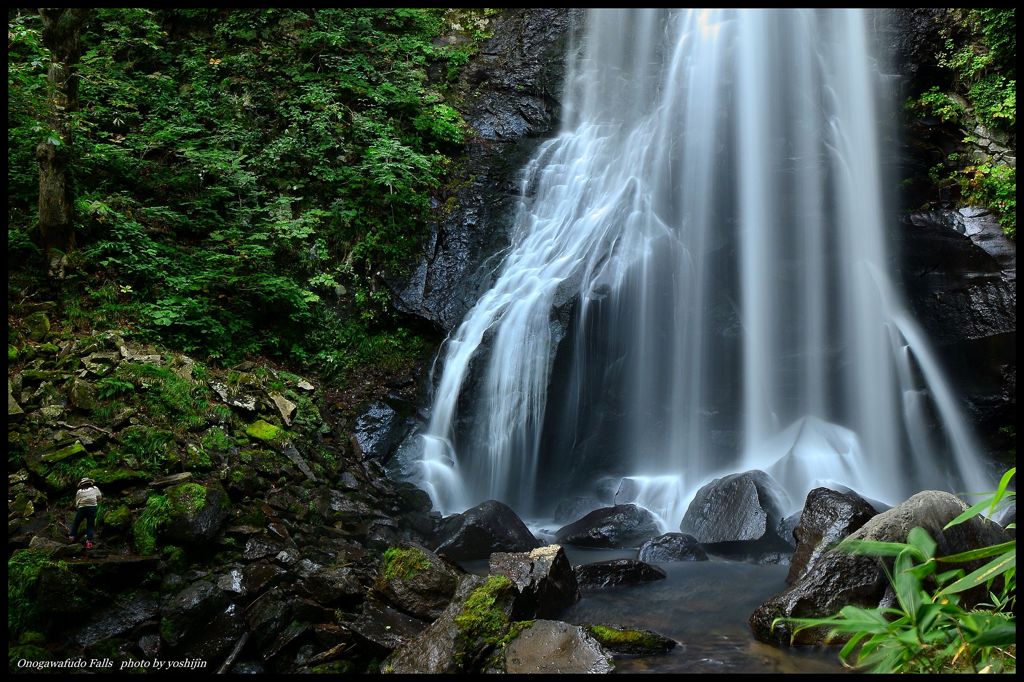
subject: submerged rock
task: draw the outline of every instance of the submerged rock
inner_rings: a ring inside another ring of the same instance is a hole
[[[593,511],[579,520],[556,531],[556,543],[588,547],[611,548],[622,548],[637,547],[648,539],[659,534],[659,526],[653,514],[647,510],[632,504],[601,508]]]
[[[597,639],[580,626],[549,620],[537,620],[525,628],[507,645],[504,656],[504,672],[514,674],[552,674],[557,673],[580,674],[611,673],[614,667],[607,653]]]
[[[755,637],[762,641],[780,644],[790,644],[792,628],[782,622],[772,630],[772,623],[777,618],[831,616],[848,604],[870,608],[880,605],[889,584],[879,559],[874,557],[849,555],[832,549],[823,553],[809,570],[791,587],[761,604],[750,617],[749,622]],[[911,529],[922,526],[937,543],[936,556],[941,557],[1007,541],[1009,536],[998,525],[980,516],[946,530],[944,526],[968,507],[952,494],[939,491],[923,491],[897,506],[873,517],[848,538],[904,543]],[[816,644],[824,641],[826,631],[822,629],[802,630],[792,642],[799,644]],[[962,594],[962,604],[967,606],[985,595]],[[975,570],[986,560],[961,565],[967,571]]]
[[[578,584],[583,589],[594,589],[666,579],[666,573],[659,568],[641,561],[626,559],[616,559],[577,566],[574,570]]]
[[[821,555],[876,515],[874,508],[865,500],[853,492],[840,492],[826,488],[816,488],[808,493],[799,524],[794,531],[797,546],[792,558],[786,582],[792,585],[811,569]]]
[[[693,536],[682,533],[667,533],[644,543],[639,550],[638,559],[643,562],[705,561],[709,558],[700,544]]]
[[[496,551],[517,552],[530,550],[540,546],[540,542],[533,536],[523,522],[509,506],[494,500],[488,500],[464,512],[444,519],[438,535],[441,539],[434,551],[456,560],[484,559]]]
[[[575,573],[563,549],[557,545],[549,545],[526,552],[518,553],[497,552],[491,555],[489,562],[489,574],[509,577],[520,592],[517,608],[541,618],[553,617],[576,602],[580,595]]]

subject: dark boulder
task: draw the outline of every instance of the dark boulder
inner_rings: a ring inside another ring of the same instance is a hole
[[[496,500],[488,500],[462,513],[451,516],[443,520],[438,535],[440,539],[434,551],[439,554],[443,554],[454,560],[484,559],[496,551],[515,552],[532,550],[541,544],[511,508]]]
[[[98,642],[130,632],[134,627],[156,616],[159,608],[157,601],[151,596],[144,593],[130,592],[116,596],[112,604],[94,615],[87,624],[77,630],[72,636],[72,640],[80,646],[89,647]]]
[[[614,670],[610,657],[598,641],[582,627],[558,621],[537,620],[523,630],[505,647],[503,671],[512,674],[583,674],[610,673]]]
[[[656,519],[652,513],[647,510],[632,504],[627,504],[601,508],[593,511],[579,520],[563,527],[556,531],[556,543],[588,547],[611,548],[622,548],[637,547],[647,540],[659,534],[660,530]]]
[[[816,488],[808,493],[799,524],[794,532],[797,544],[786,580],[791,586],[812,568],[821,555],[876,515],[875,508],[854,492],[840,492],[826,488]]]
[[[366,588],[363,584],[359,573],[355,568],[347,566],[318,566],[296,586],[298,591],[324,605],[331,606],[350,606],[356,604],[362,600],[366,592]]]
[[[682,532],[692,534],[701,544],[761,540],[771,536],[777,536],[777,529],[783,517],[782,504],[785,494],[768,474],[758,470],[754,470],[717,479],[700,488],[684,516],[680,526]]]
[[[677,644],[674,640],[649,630],[634,629],[611,625],[599,624],[584,626],[588,633],[592,636],[606,649],[614,654],[629,656],[646,656],[664,653],[674,648]]]
[[[422,548],[411,546],[406,548],[390,548],[386,551],[373,588],[376,594],[392,605],[415,617],[431,621],[439,617],[453,597],[464,572],[435,554]]]
[[[226,593],[212,580],[199,580],[187,586],[165,602],[161,611],[162,619],[160,633],[164,642],[176,651],[182,651],[191,643],[205,636],[205,630],[208,624],[228,608],[230,601]]]
[[[700,544],[693,536],[681,533],[667,533],[644,543],[639,550],[638,559],[643,562],[705,561],[709,558]]]
[[[510,579],[521,593],[516,608],[540,618],[551,618],[578,601],[580,595],[575,573],[563,549],[557,545],[547,545],[527,552],[515,553],[497,552],[491,555],[489,562],[489,575],[502,575]]]
[[[755,637],[762,641],[781,644],[789,644],[793,629],[784,623],[772,629],[772,622],[777,618],[832,616],[847,604],[870,608],[878,607],[887,592],[888,581],[879,560],[875,557],[850,555],[832,549],[823,553],[793,586],[766,601],[755,610],[749,621]],[[967,508],[963,502],[949,493],[937,491],[924,491],[891,509],[875,516],[848,537],[854,539],[896,542],[904,542],[911,529],[921,526],[937,543],[936,556],[941,557],[1007,541],[1009,536],[996,524],[979,516],[944,531],[943,526]],[[799,644],[817,644],[824,640],[825,632],[820,629],[801,630],[793,642]],[[985,595],[973,595],[968,592],[963,595],[963,604],[969,607],[972,601]],[[981,561],[962,565],[968,572],[980,566]]]
[[[423,632],[430,623],[411,616],[371,596],[364,603],[360,614],[355,620],[343,622],[344,626],[352,633],[356,640],[376,656],[386,655],[410,642]]]
[[[627,559],[618,559],[582,565],[575,567],[576,579],[581,589],[594,589],[659,580],[666,578],[666,573],[658,567],[639,561]]]
[[[378,401],[369,405],[363,413],[356,419],[354,437],[363,456],[387,461],[411,429],[414,423],[403,419],[393,407],[385,402]]]

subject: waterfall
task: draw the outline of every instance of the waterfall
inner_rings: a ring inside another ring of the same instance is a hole
[[[445,514],[494,498],[538,519],[567,495],[594,495],[611,480],[615,499],[646,505],[672,530],[698,487],[714,476],[758,467],[773,474],[798,508],[810,487],[843,484],[871,497],[895,504],[923,487],[976,492],[990,487],[969,429],[923,333],[908,313],[890,273],[879,130],[885,111],[862,10],[613,10],[589,10],[584,33],[570,51],[562,130],[543,145],[523,171],[511,246],[495,273],[494,281],[443,346],[417,480]]]

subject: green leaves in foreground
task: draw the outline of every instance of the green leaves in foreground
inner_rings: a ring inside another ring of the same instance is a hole
[[[879,673],[1008,672],[1015,671],[1015,540],[943,557],[935,557],[936,543],[923,528],[911,529],[906,543],[846,540],[837,549],[854,554],[893,558],[891,570],[882,562],[896,598],[897,607],[865,608],[847,605],[834,616],[823,618],[796,618],[776,619],[795,625],[795,632],[814,627],[830,627],[829,637],[847,640],[839,654],[843,665]],[[991,514],[1016,496],[1008,487],[1015,474],[1015,467],[1004,475],[995,494],[973,506],[947,524],[946,530],[984,512]],[[989,601],[967,610],[959,604],[963,592],[985,586]],[[993,557],[991,561],[969,573],[956,565]],[[953,566],[950,570],[942,570],[944,565]]]

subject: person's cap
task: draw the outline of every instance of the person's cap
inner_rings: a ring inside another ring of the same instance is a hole
[[[95,483],[93,479],[87,477],[83,478],[79,481],[79,486],[81,486],[87,484],[91,484]]]

